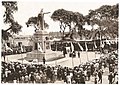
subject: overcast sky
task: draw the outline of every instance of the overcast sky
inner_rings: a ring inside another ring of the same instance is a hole
[[[98,0],[100,1],[96,0],[78,0],[80,1],[76,0],[64,0],[66,1],[60,0],[55,0],[57,1],[49,0],[41,0],[43,1],[39,0],[40,1],[35,0],[25,1],[26,0],[22,1],[24,0],[20,1],[22,0],[18,1],[18,10],[14,15],[16,21],[23,26],[22,31],[21,33],[20,31],[20,34],[31,35],[34,33],[34,29],[36,28],[31,27],[27,28],[25,24],[29,18],[33,16],[37,16],[40,11],[43,7],[44,10],[42,11],[47,12],[51,12],[50,14],[46,14],[45,17],[45,21],[49,24],[49,28],[48,31],[59,31],[59,23],[57,22],[55,22],[50,18],[52,14],[55,10],[63,8],[63,9],[71,11],[78,12],[82,13],[83,15],[87,15],[90,9],[92,9],[93,10],[98,8],[103,5],[113,5],[117,4],[117,0]],[[2,17],[4,12],[4,7],[0,6],[2,7],[1,13]],[[3,29],[4,26],[4,29],[7,28],[4,24],[3,21],[1,25]],[[112,1],[114,2],[111,2]]]

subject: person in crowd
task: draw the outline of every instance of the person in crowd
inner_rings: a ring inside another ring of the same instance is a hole
[[[46,60],[45,61],[45,57],[43,57],[43,64],[45,64]]]
[[[108,76],[109,84],[112,84],[113,82],[113,78],[114,76],[112,72],[110,72]]]
[[[92,67],[90,67],[91,69],[91,74],[93,77],[93,74],[95,70],[94,64],[92,62],[90,66]]]
[[[80,58],[80,52],[78,50],[78,58]]]
[[[66,82],[67,84],[71,84],[71,77],[69,73],[67,76],[66,74]]]
[[[94,84],[97,84],[98,83],[97,78],[98,77],[95,77]]]
[[[73,58],[77,57],[76,56],[76,52],[74,50],[73,52]]]
[[[39,74],[40,73],[36,73],[35,79],[35,83],[40,83],[41,78]]]
[[[6,59],[5,55],[6,57],[6,50],[3,50],[2,54],[3,60],[4,58],[4,63]]]
[[[98,78],[99,78],[98,82],[102,83],[102,78],[103,72],[101,68],[98,72]]]
[[[63,47],[63,54],[65,58],[66,56],[67,52],[65,47]]]
[[[83,75],[81,75],[80,80],[80,84],[85,84],[85,76]]]
[[[27,72],[24,78],[24,83],[29,83],[30,80],[28,75]]]
[[[88,82],[90,80],[91,72],[90,65],[87,70],[87,72]]]

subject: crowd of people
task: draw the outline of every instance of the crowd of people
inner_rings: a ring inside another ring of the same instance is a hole
[[[108,78],[109,84],[115,83],[118,84],[118,54],[117,54],[114,52],[113,52],[108,55],[110,56],[104,57],[106,56],[101,56],[100,59],[95,59],[92,61],[87,62],[79,65],[80,66],[75,66],[74,68],[64,67],[59,65],[55,66],[51,66],[44,64],[24,64],[17,62],[12,62],[6,63],[8,62],[2,62],[1,80],[2,83],[54,83],[57,81],[55,80],[62,81],[63,81],[68,84],[84,84],[87,82],[85,81],[90,81],[91,77],[91,75],[94,79],[94,84],[103,83],[103,82],[102,78],[106,68],[110,69],[109,70],[109,73]]]

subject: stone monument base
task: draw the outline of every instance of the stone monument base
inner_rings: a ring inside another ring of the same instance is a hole
[[[33,61],[35,58],[38,62],[42,62],[43,61],[43,57],[45,57],[45,60],[48,61],[53,60],[57,58],[58,58],[58,59],[63,57],[63,56],[62,52],[58,51],[45,50],[47,51],[44,53],[41,52],[37,50],[34,50],[34,51],[27,53],[26,58],[25,56],[25,60],[29,61]]]

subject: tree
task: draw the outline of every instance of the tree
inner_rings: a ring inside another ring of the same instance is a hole
[[[38,28],[38,16],[36,17],[30,17],[26,23],[27,27],[32,26],[34,26],[35,30],[39,29]],[[44,20],[44,24],[45,28],[48,28],[49,26]]]
[[[52,15],[51,18],[55,21],[59,21],[60,23],[60,32],[64,33],[63,34],[63,38],[69,36],[70,36],[71,39],[73,39],[73,35],[78,29],[78,33],[81,34],[81,29],[83,29],[82,25],[84,24],[84,16],[78,12],[66,11],[68,10],[61,9],[57,9],[59,10],[55,10]],[[65,31],[68,27],[69,31],[69,33],[65,35]]]
[[[102,38],[102,36],[106,36],[107,38],[107,34],[108,35],[113,38],[116,38],[114,37],[118,36],[118,21],[119,13],[118,15],[119,11],[119,7],[117,3],[116,5],[110,6],[112,5],[104,5],[99,8],[94,10],[90,10],[88,15],[86,17],[86,22],[88,22],[88,24],[92,26],[96,24],[99,26],[99,29],[98,29],[101,36]]]
[[[9,24],[10,27],[7,29],[6,30],[2,29],[2,39],[4,40],[8,40],[10,36],[11,37],[13,34],[17,34],[20,30],[21,31],[22,26],[20,24],[19,25],[17,21],[15,21],[13,16],[14,12],[16,12],[18,10],[17,3],[16,1],[2,1],[2,6],[6,7],[5,8],[5,12],[3,16],[4,22],[5,24]]]

